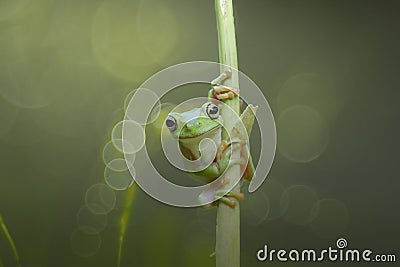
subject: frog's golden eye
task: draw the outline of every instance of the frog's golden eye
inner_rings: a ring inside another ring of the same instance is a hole
[[[176,130],[177,128],[177,123],[175,118],[169,115],[166,120],[165,123],[168,129],[172,132]]]
[[[217,119],[219,116],[219,108],[214,104],[211,103],[207,105],[206,110],[207,115],[212,119]]]

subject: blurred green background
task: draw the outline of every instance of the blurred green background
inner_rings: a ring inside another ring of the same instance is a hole
[[[234,2],[239,60],[239,68],[257,83],[266,95],[275,116],[278,134],[278,150],[270,176],[259,190],[242,203],[242,266],[264,266],[256,258],[256,252],[266,244],[275,249],[310,248],[321,249],[334,245],[338,237],[346,238],[351,248],[370,249],[377,253],[399,253],[400,225],[398,191],[400,184],[398,172],[400,21],[397,1],[274,1],[248,0]],[[148,0],[144,1],[102,0],[0,0],[0,211],[17,246],[23,266],[117,266],[118,232],[124,193],[118,192],[116,207],[105,217],[88,216],[88,221],[102,225],[103,230],[89,238],[76,236],[86,192],[90,186],[103,181],[104,163],[102,157],[103,146],[109,141],[112,128],[123,117],[124,97],[152,74],[170,65],[193,60],[218,61],[217,37],[213,1]],[[174,208],[160,203],[137,189],[122,258],[122,266],[214,266],[214,259],[208,256],[213,252],[215,238],[215,210]],[[15,265],[10,248],[3,233],[0,233],[0,257],[6,267]],[[181,90],[178,97],[170,96],[168,103],[187,95]],[[296,266],[300,263],[273,263],[269,265]],[[198,95],[206,95],[208,88],[203,85],[204,91],[197,89]],[[160,157],[156,162],[168,166]],[[177,175],[171,167],[171,176]]]

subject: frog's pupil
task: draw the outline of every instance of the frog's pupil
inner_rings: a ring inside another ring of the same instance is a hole
[[[166,122],[167,127],[171,128],[172,127],[174,126],[175,122],[173,120],[169,119],[167,119]]]
[[[217,114],[218,110],[219,109],[215,106],[210,109],[210,114]]]

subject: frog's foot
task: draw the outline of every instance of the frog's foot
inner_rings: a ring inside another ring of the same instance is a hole
[[[232,197],[238,199],[236,200],[240,201],[245,199],[245,197],[243,193],[229,193],[225,196],[230,197]]]
[[[227,197],[222,197],[222,198],[218,200],[220,201],[218,202],[223,203],[227,205],[232,208],[234,208],[236,206],[236,202],[235,201],[230,199]]]
[[[212,97],[219,100],[232,99],[237,96],[239,95],[239,89],[223,85],[214,85],[212,91]]]
[[[238,201],[243,200],[244,200],[244,194],[242,193],[229,193],[219,199],[219,202],[221,202],[227,205],[232,208],[234,208],[236,206],[236,202],[230,198],[234,198],[238,200]]]
[[[226,193],[227,192],[221,189],[222,190],[218,190],[215,195],[216,202],[221,203],[221,202],[233,208],[236,206],[236,201],[231,198],[233,198],[237,200],[237,201],[244,200],[244,194],[242,193],[234,193],[230,192]],[[221,196],[222,194],[222,198]]]
[[[218,100],[231,99],[232,99],[236,96],[239,95],[239,89],[227,86],[222,84],[224,81],[232,76],[232,74],[230,70],[228,70],[219,75],[217,78],[212,81],[211,82],[212,87],[213,87],[210,92],[211,92],[211,97]]]
[[[216,206],[221,202],[231,207],[235,207],[237,202],[244,199],[244,193],[235,193],[227,192],[223,187],[230,183],[228,177],[223,177],[218,183],[212,184],[204,191],[199,195],[199,202],[203,208],[208,208]],[[236,199],[237,201],[233,200]]]
[[[215,206],[216,206],[218,197],[216,196],[219,192],[220,194],[217,196],[222,196],[226,193],[221,191],[221,189],[229,183],[229,179],[225,177],[224,177],[220,179],[219,179],[218,183],[213,183],[207,187],[207,189],[202,192],[199,196],[198,199],[201,206],[205,208],[209,208]]]

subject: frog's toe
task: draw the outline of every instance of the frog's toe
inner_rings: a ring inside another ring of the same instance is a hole
[[[232,75],[232,74],[231,70],[227,70],[225,71],[218,76],[218,77],[211,81],[211,85],[215,86],[220,84],[227,79],[229,79]]]
[[[236,206],[236,202],[234,200],[230,199],[227,197],[223,197],[219,199],[219,202],[221,202],[227,205],[232,208],[234,208]]]
[[[225,93],[217,94],[216,97],[218,100],[232,99],[236,96],[235,94],[231,92],[229,92]]]
[[[218,201],[223,203],[233,208],[236,206],[236,201],[230,198],[235,198],[237,201],[244,200],[244,197],[245,198],[243,193],[228,193],[221,191],[216,193],[216,198],[220,197],[219,198]],[[221,196],[222,194],[222,198]]]
[[[245,198],[244,194],[242,193],[230,193],[226,194],[227,197],[231,197],[235,198],[240,201],[240,200],[244,200]]]

